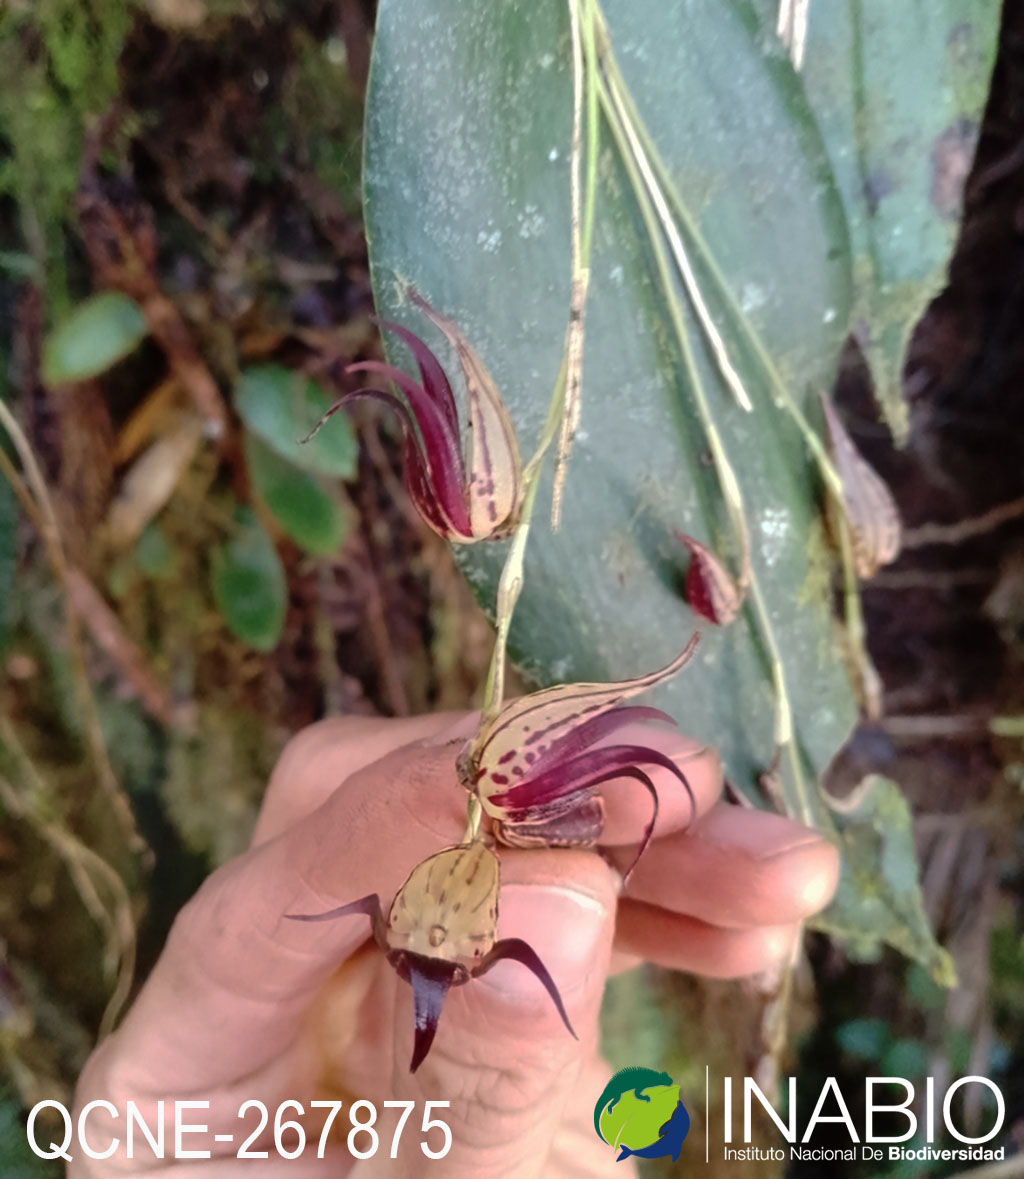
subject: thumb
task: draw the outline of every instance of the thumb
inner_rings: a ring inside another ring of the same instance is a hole
[[[409,987],[397,988],[394,1038],[396,1095],[417,1101],[449,1101],[450,1106],[435,1113],[450,1125],[453,1147],[444,1159],[430,1164],[434,1176],[515,1179],[543,1175],[553,1139],[565,1121],[577,1114],[575,1097],[585,1106],[594,1096],[580,1090],[580,1079],[597,1054],[598,1018],[611,952],[619,878],[598,855],[582,851],[520,851],[502,853],[502,884],[499,900],[499,938],[522,938],[535,950],[558,988],[577,1038],[568,1031],[541,981],[519,962],[504,959],[485,974],[449,992],[431,1052],[415,1074],[408,1073],[413,1041],[413,1003]],[[442,1133],[433,1130],[427,1142],[435,1151],[442,1146]]]

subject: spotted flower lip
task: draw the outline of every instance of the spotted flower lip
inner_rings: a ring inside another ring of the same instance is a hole
[[[505,535],[517,522],[521,499],[522,465],[514,427],[489,372],[455,323],[432,307],[413,290],[409,297],[448,340],[456,351],[465,381],[468,410],[468,462],[464,459],[458,413],[451,385],[441,363],[423,340],[397,322],[373,320],[408,346],[419,371],[419,382],[397,367],[380,361],[363,361],[347,366],[345,373],[370,372],[393,382],[404,395],[404,400],[393,393],[366,387],[347,394],[330,407],[305,440],[309,441],[334,413],[360,399],[373,399],[396,412],[405,432],[405,482],[409,495],[423,519],[438,534],[455,543],[471,543]]]
[[[555,981],[531,946],[520,938],[497,939],[500,863],[495,853],[479,841],[452,847],[430,856],[415,867],[394,898],[385,919],[378,894],[371,894],[320,914],[287,914],[288,919],[316,922],[360,914],[370,917],[375,939],[398,974],[412,985],[415,1029],[410,1071],[415,1072],[430,1051],[448,991],[484,974],[500,961],[515,960],[530,970],[546,990],[570,1034],[576,1037]]]
[[[671,677],[690,660],[700,637],[695,633],[680,654],[665,667],[642,677],[621,682],[561,685],[525,696],[506,705],[458,757],[460,782],[479,798],[484,811],[497,823],[497,836],[516,846],[518,832],[529,831],[531,842],[537,842],[564,843],[557,833],[566,823],[575,828],[573,843],[595,843],[600,835],[602,815],[593,808],[598,785],[613,779],[633,778],[650,793],[654,808],[629,874],[651,840],[658,812],[658,792],[644,767],[659,766],[672,774],[686,791],[693,810],[696,802],[685,774],[675,761],[657,749],[638,743],[598,745],[636,721],[675,721],[661,710],[640,706],[619,707],[624,701]]]

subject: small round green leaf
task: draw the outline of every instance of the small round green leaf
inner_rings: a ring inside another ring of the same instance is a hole
[[[232,540],[213,552],[212,583],[213,596],[229,629],[240,639],[259,651],[270,652],[278,642],[285,617],[287,591],[285,573],[273,542],[250,510],[241,508],[238,514],[239,528]]]
[[[333,402],[319,385],[302,374],[279,365],[258,365],[243,370],[236,391],[235,402],[238,412],[249,429],[279,455],[304,470],[347,479],[355,475],[357,446],[351,428],[343,414],[338,414],[308,443],[301,442]]]
[[[252,486],[286,534],[305,550],[315,556],[331,556],[340,549],[347,530],[347,523],[344,513],[332,495],[316,477],[298,469],[283,459],[252,434],[246,434],[245,451]]]
[[[42,370],[44,381],[52,385],[86,380],[104,372],[133,351],[146,336],[148,329],[141,310],[136,302],[120,292],[108,291],[93,296],[78,305],[72,313],[49,334],[44,344]]]
[[[155,520],[148,523],[140,534],[134,550],[135,564],[141,572],[155,579],[164,579],[173,575],[175,566],[174,551],[159,523]]]

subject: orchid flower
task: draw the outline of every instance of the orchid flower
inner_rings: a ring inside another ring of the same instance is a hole
[[[449,990],[485,973],[498,962],[509,958],[522,964],[534,974],[548,992],[568,1031],[576,1038],[557,986],[539,957],[529,944],[520,938],[497,939],[500,866],[496,854],[478,841],[446,849],[419,863],[396,894],[385,920],[378,894],[371,894],[321,914],[287,914],[292,920],[323,921],[361,913],[371,918],[374,937],[399,975],[412,985],[415,1029],[410,1071],[415,1072],[427,1055],[434,1040],[443,1004]]]
[[[436,356],[422,340],[398,323],[374,320],[407,344],[419,368],[420,382],[396,367],[379,361],[363,361],[347,366],[345,373],[372,372],[390,380],[404,393],[404,400],[389,392],[366,387],[345,395],[329,408],[305,440],[312,438],[332,414],[359,399],[369,398],[386,405],[397,414],[405,432],[405,480],[407,491],[424,521],[438,534],[454,543],[470,543],[506,535],[517,523],[521,496],[521,460],[514,427],[491,376],[455,323],[429,306],[417,293],[411,291],[411,299],[449,340],[459,359],[467,390],[469,455],[464,461],[457,409],[449,380]]]
[[[674,723],[666,713],[650,707],[618,707],[624,701],[671,677],[689,661],[700,637],[695,633],[681,653],[668,666],[640,678],[619,682],[562,685],[536,692],[507,704],[464,749],[458,760],[459,781],[478,798],[485,813],[494,821],[497,837],[511,846],[579,846],[595,844],[603,829],[603,807],[594,792],[601,783],[626,776],[639,781],[653,798],[653,815],[643,834],[632,869],[650,842],[658,812],[658,793],[644,766],[659,766],[671,773],[688,793],[693,808],[694,796],[683,771],[671,757],[640,743],[597,745],[634,721],[659,720]]]
[[[716,625],[727,625],[734,620],[743,602],[743,596],[724,564],[712,551],[689,535],[677,532],[676,538],[689,549],[691,558],[685,581],[686,600],[694,612]]]

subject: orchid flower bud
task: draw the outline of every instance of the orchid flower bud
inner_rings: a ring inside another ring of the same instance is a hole
[[[842,509],[849,527],[856,573],[860,578],[871,578],[879,567],[890,563],[898,556],[901,545],[901,522],[897,506],[889,488],[858,451],[835,409],[823,394],[822,403],[829,435],[830,448],[842,488]]]
[[[520,938],[497,939],[500,863],[494,852],[478,841],[443,850],[418,864],[395,896],[385,920],[377,893],[320,914],[287,914],[292,920],[321,921],[357,914],[369,915],[376,941],[386,953],[388,961],[412,988],[414,1003],[414,1048],[409,1070],[415,1072],[428,1053],[435,1036],[443,1004],[450,987],[462,985],[485,973],[499,961],[513,959],[528,968],[546,989],[569,1032],[576,1037],[555,982],[532,947]]]
[[[409,495],[424,521],[438,534],[455,543],[469,543],[504,536],[516,525],[520,509],[522,470],[516,433],[498,390],[483,363],[453,321],[431,308],[417,293],[410,296],[454,347],[464,375],[468,408],[468,463],[464,460],[458,412],[449,380],[436,356],[422,340],[396,322],[374,321],[403,340],[413,355],[420,373],[419,383],[397,367],[378,361],[364,361],[348,366],[345,372],[372,372],[391,380],[404,393],[404,400],[392,393],[366,388],[347,394],[330,407],[307,437],[311,439],[336,411],[366,397],[386,405],[397,413],[405,433],[405,483]]]
[[[652,798],[653,815],[644,832],[633,867],[649,844],[658,812],[658,795],[651,777],[640,767],[659,766],[670,772],[681,784],[694,806],[693,793],[684,773],[677,763],[660,751],[640,743],[597,745],[634,721],[657,720],[673,723],[668,714],[649,707],[618,707],[624,701],[671,677],[690,660],[699,638],[695,633],[681,653],[668,666],[640,678],[620,682],[562,685],[537,692],[508,703],[463,751],[457,764],[461,783],[478,798],[485,813],[495,821],[496,835],[510,845],[540,843],[555,846],[594,844],[602,833],[603,811],[594,795],[599,784],[617,778],[631,778],[643,785]]]
[[[716,625],[727,625],[735,619],[743,602],[743,598],[734,580],[723,563],[712,551],[689,535],[677,532],[677,539],[689,549],[691,559],[685,581],[686,600],[694,612]]]

